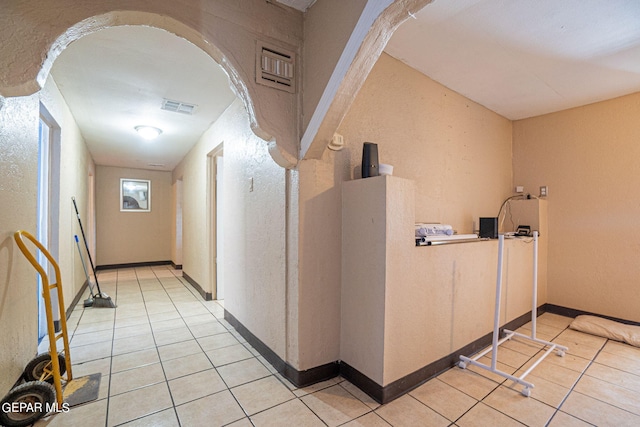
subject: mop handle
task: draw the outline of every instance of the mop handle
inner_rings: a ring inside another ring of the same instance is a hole
[[[75,240],[78,250],[83,268],[86,278],[89,284],[90,284],[90,277],[89,277],[85,262],[84,263],[84,258],[82,254],[81,249],[79,242],[79,240],[77,235],[74,235]]]
[[[82,236],[84,241],[90,263],[93,273],[96,285],[98,291],[98,295],[102,295],[98,281],[97,276],[88,245],[80,217],[75,199],[75,197],[72,197],[73,204],[74,206]]]

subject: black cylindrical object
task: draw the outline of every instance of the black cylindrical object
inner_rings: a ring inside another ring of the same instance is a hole
[[[378,148],[377,144],[369,142],[364,142],[363,148],[362,163],[362,178],[374,177],[379,175]]]

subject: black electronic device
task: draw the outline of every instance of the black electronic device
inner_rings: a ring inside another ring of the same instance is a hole
[[[516,233],[517,236],[531,236],[531,231],[530,226],[526,225],[518,225]]]
[[[362,178],[374,177],[379,175],[378,148],[377,144],[369,142],[365,142],[363,146],[362,165]]]
[[[498,217],[479,217],[480,222],[479,231],[479,238],[485,238],[498,239]]]

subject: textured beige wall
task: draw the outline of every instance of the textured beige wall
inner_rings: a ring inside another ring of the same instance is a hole
[[[349,1],[337,0],[322,0],[316,2],[306,13],[304,19],[304,50],[302,59],[304,68],[303,80],[302,129],[306,129],[310,119],[324,91],[326,85],[355,26],[367,0],[353,0]]]
[[[497,240],[416,248],[413,239],[416,182],[396,177],[377,177],[343,183],[343,270],[340,359],[383,386],[387,385],[444,357],[492,331],[493,327],[498,245]],[[530,311],[533,270],[533,246],[529,240],[507,240],[504,245],[503,284],[500,317],[501,325]],[[545,303],[542,295],[538,303]],[[544,294],[542,283],[540,295]]]
[[[0,99],[0,319],[3,329],[0,340],[0,394],[4,396],[21,374],[24,367],[35,355],[37,343],[37,322],[36,285],[34,270],[23,256],[13,240],[13,233],[19,229],[34,230],[36,226],[37,172],[38,148],[38,95],[28,97],[8,99]]]
[[[304,160],[300,162],[299,228],[300,234],[298,313],[299,343],[299,366],[304,369],[337,360],[340,350],[337,340],[340,332],[341,242],[341,187],[343,181],[359,178],[363,141],[378,142],[381,162],[395,165],[394,175],[416,181],[416,221],[435,221],[451,224],[461,233],[470,233],[479,216],[496,216],[501,203],[511,192],[511,123],[506,119],[444,87],[383,53],[355,99],[338,132],[344,136],[346,147],[338,152],[327,150],[321,160]]]
[[[286,249],[286,199],[285,170],[276,164],[269,155],[266,142],[259,139],[251,132],[246,110],[237,99],[210,128],[173,172],[174,180],[183,178],[183,270],[208,292],[212,292],[210,273],[213,256],[209,241],[211,231],[207,205],[209,196],[207,155],[224,142],[223,248],[225,295],[225,308],[256,336],[286,361]],[[250,190],[250,179],[253,179],[253,191]]]
[[[319,7],[320,12],[314,14],[313,7],[305,18],[305,57],[314,57],[305,59],[305,65],[314,63],[321,67],[331,64],[331,72],[310,70],[305,66],[305,74],[312,73],[310,78],[305,77],[304,108],[304,121],[305,126],[300,145],[300,157],[304,159],[317,159],[321,158],[335,131],[344,118],[352,104],[353,100],[397,27],[415,13],[433,0],[379,0],[366,2],[359,16],[355,15],[362,4],[354,2],[320,2],[320,4],[329,4],[331,9]],[[345,37],[349,29],[344,25],[350,22],[356,22],[347,41]],[[337,31],[335,35],[330,35],[334,30],[335,25]],[[331,50],[340,48],[338,52]]]
[[[38,135],[39,101],[44,105],[60,127],[60,182],[59,223],[49,225],[59,232],[58,260],[61,270],[65,304],[68,307],[85,280],[80,262],[77,256],[73,234],[78,233],[76,216],[72,210],[71,195],[78,199],[80,215],[86,215],[87,176],[93,164],[73,118],[53,81],[48,81],[39,94],[27,97],[0,99],[0,272],[0,321],[3,326],[0,342],[0,394],[4,395],[17,379],[24,367],[36,355],[37,337],[37,312],[35,272],[14,243],[13,234],[18,228],[36,234],[37,181],[38,171]],[[49,250],[54,252],[54,248],[49,245]]]
[[[563,306],[640,322],[640,295],[638,291],[640,236],[640,206],[634,190],[640,186],[640,169],[638,161],[640,157],[640,92],[631,95],[582,107],[514,122],[514,182],[536,194],[540,185],[549,186],[549,227],[548,302]]]
[[[154,171],[103,166],[96,166],[96,264],[101,266],[128,263],[164,261],[171,261],[171,245],[172,197],[171,172]],[[151,181],[151,212],[120,212],[120,178],[146,179]]]
[[[511,193],[512,179],[511,122],[501,116],[446,88],[384,53],[374,68],[338,131],[344,136],[352,178],[359,177],[363,141],[378,143],[379,162],[394,165],[394,175],[414,180],[417,184],[416,205],[416,221],[421,222],[439,222],[452,225],[460,233],[472,233],[474,221],[480,216],[496,216],[503,199]]]
[[[182,216],[182,180],[179,179],[172,183],[172,198],[171,229],[171,260],[175,265],[180,266],[182,265]]]
[[[57,261],[60,266],[64,291],[65,303],[68,307],[75,296],[80,290],[86,279],[75,241],[74,235],[78,235],[83,253],[86,257],[83,241],[76,214],[72,202],[72,197],[75,197],[86,234],[90,233],[87,208],[88,202],[88,174],[96,169],[83,138],[72,114],[58,89],[54,79],[50,76],[40,94],[42,104],[53,117],[61,130],[60,165],[59,223],[50,226],[57,228],[58,236]]]
[[[340,359],[380,384],[384,383],[387,362],[386,351],[387,341],[394,338],[387,336],[387,322],[403,315],[389,310],[387,300],[394,297],[395,290],[411,281],[412,264],[411,250],[415,250],[412,233],[414,219],[415,183],[409,180],[393,177],[377,177],[369,179],[345,182],[343,186],[343,207],[342,211],[343,227],[342,240],[343,248],[342,252],[344,265],[342,270]],[[404,329],[410,328],[414,322],[409,322]]]
[[[338,158],[331,152],[324,155],[322,160],[304,160],[300,162],[298,170],[299,175],[298,220],[299,237],[298,242],[299,252],[297,265],[299,278],[297,295],[299,307],[296,325],[299,331],[298,338],[299,351],[295,353],[298,358],[299,369],[306,369],[339,360],[341,265],[341,183],[343,179],[338,162]]]

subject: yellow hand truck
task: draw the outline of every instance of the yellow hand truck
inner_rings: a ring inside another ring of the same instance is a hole
[[[20,230],[14,233],[14,238],[22,253],[37,271],[42,280],[43,296],[46,314],[49,344],[49,352],[38,356],[26,365],[23,375],[25,382],[13,388],[2,400],[0,415],[0,424],[7,427],[17,427],[28,426],[49,413],[66,412],[73,406],[97,399],[101,376],[100,372],[76,379],[73,379],[60,269],[56,261],[45,247],[32,235],[26,231]],[[55,276],[55,283],[51,284],[45,267],[38,262],[34,254],[25,243],[25,238],[30,241],[46,258],[53,268]],[[53,317],[51,292],[57,291],[60,320],[60,333],[56,334]],[[58,352],[58,340],[62,340],[63,350]]]

